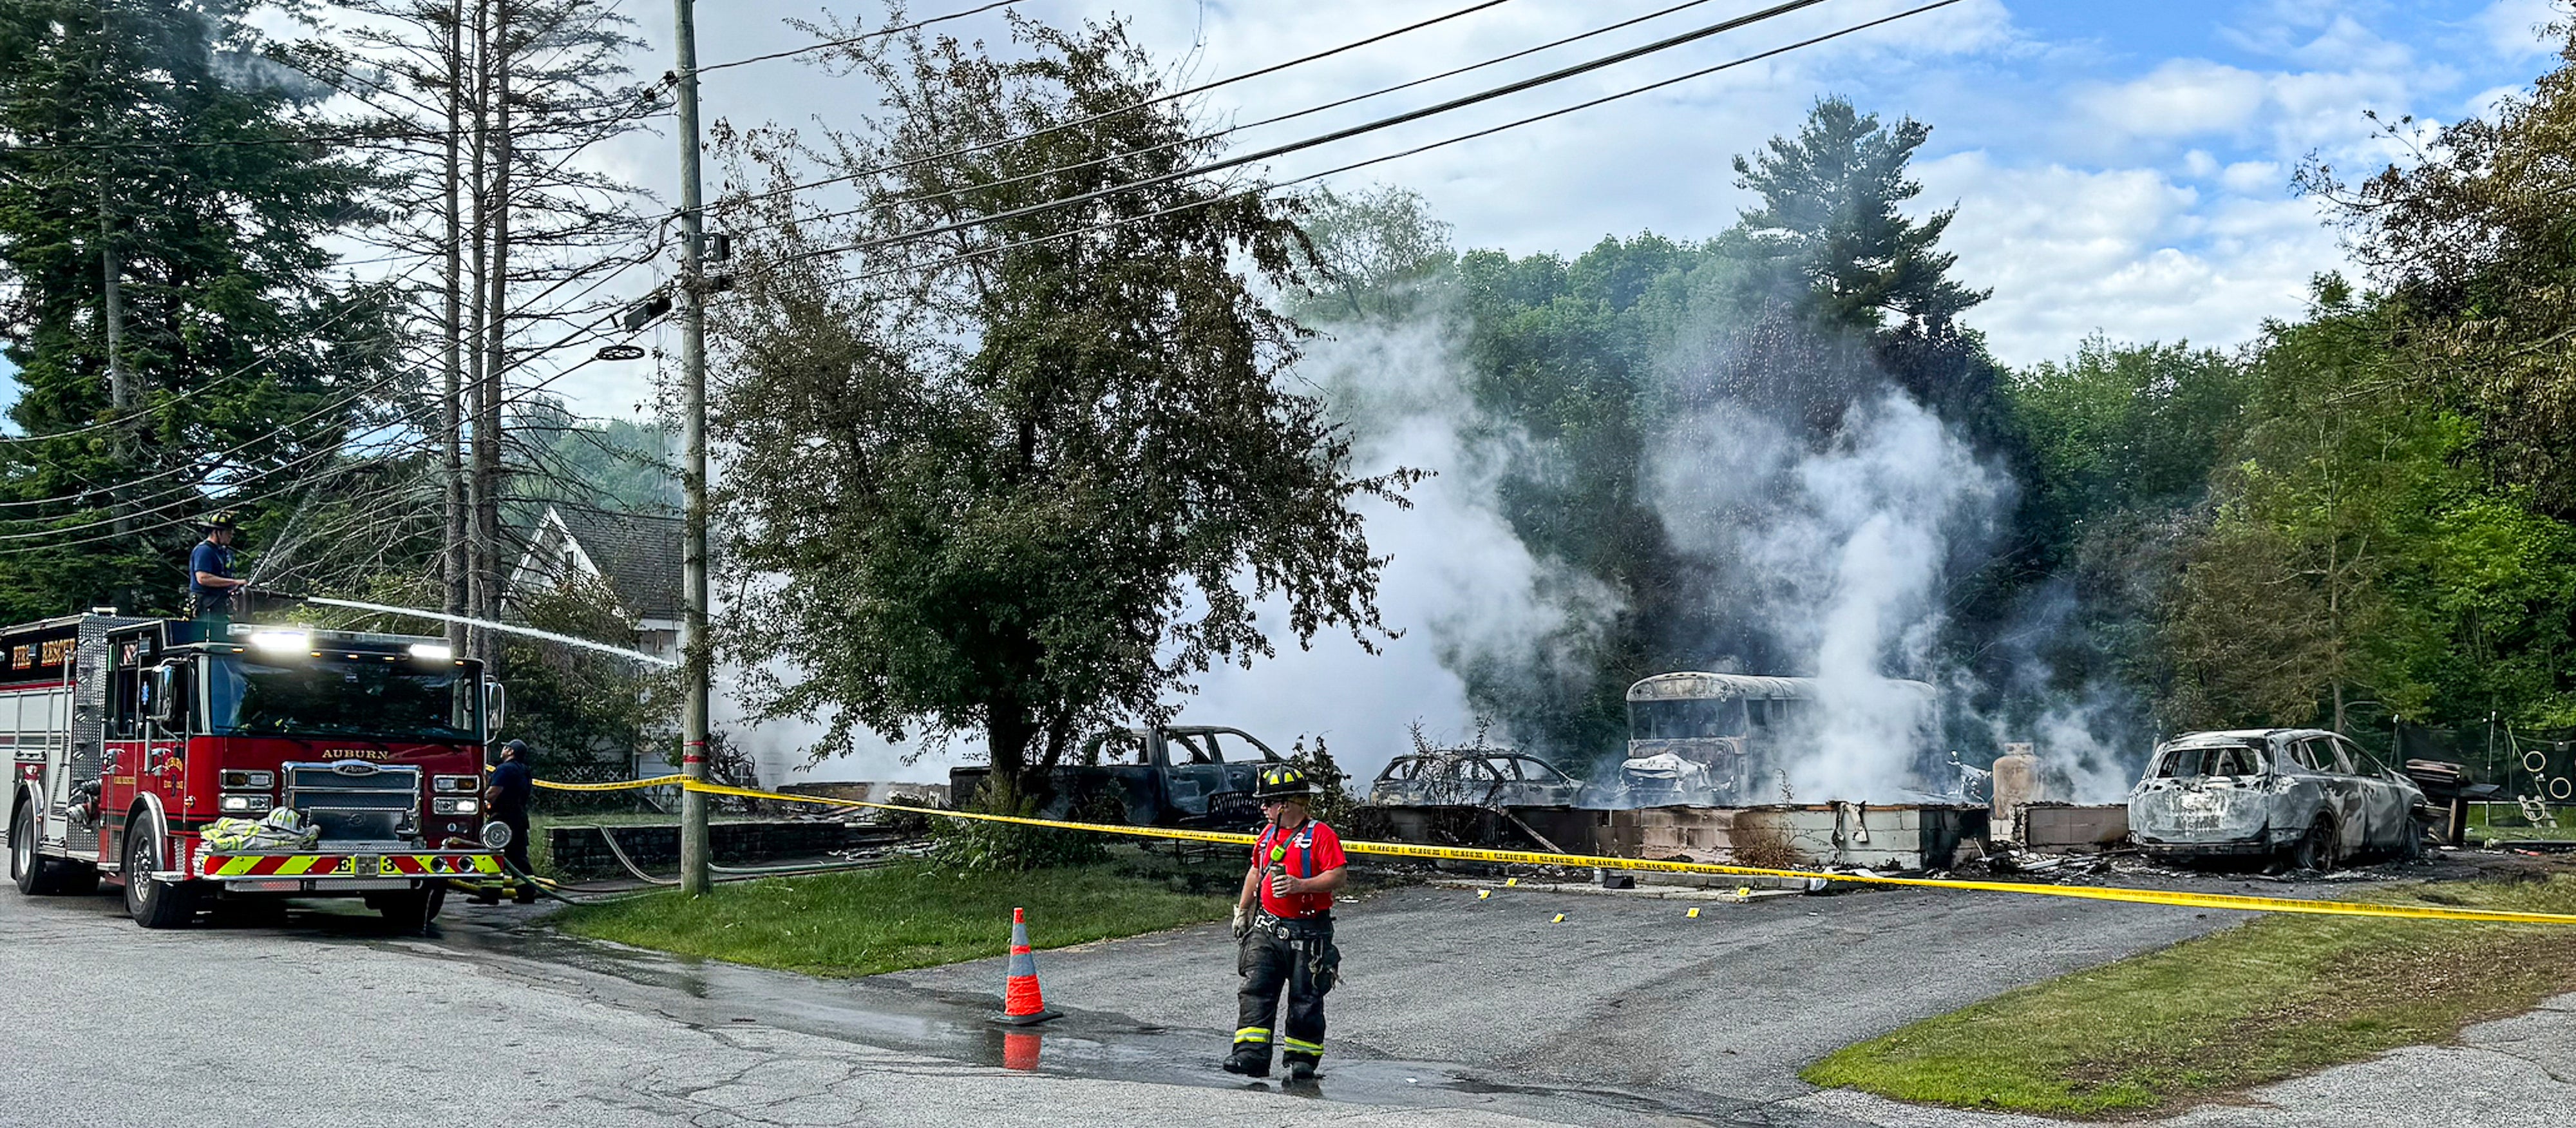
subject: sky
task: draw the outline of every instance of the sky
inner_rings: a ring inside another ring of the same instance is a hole
[[[1420,193],[1462,247],[1574,255],[1603,238],[1650,231],[1686,241],[1721,232],[1747,203],[1729,160],[1795,128],[1818,97],[1840,95],[1889,121],[1910,116],[1933,127],[1913,166],[1924,187],[1913,214],[1956,209],[1943,246],[1958,256],[1954,276],[1993,295],[1965,317],[2003,362],[2019,366],[2068,355],[2086,335],[2231,347],[2254,338],[2266,319],[2299,316],[2310,277],[2346,263],[2335,233],[2290,183],[2303,161],[2363,174],[2405,153],[2369,115],[2413,132],[2479,112],[2528,83],[2552,62],[2538,25],[2561,16],[2549,0],[2170,0],[2156,4],[1963,0],[1946,8],[1629,99],[1334,178],[1340,187],[1392,184]],[[1408,714],[1452,735],[1470,724],[1456,680],[1438,669],[1423,623],[1482,612],[1444,562],[1463,542],[1512,549],[1470,501],[1372,518],[1371,538],[1394,551],[1385,600],[1391,624],[1414,629],[1370,660],[1344,640],[1205,678],[1184,720],[1241,724],[1277,744],[1318,730],[1367,744],[1362,760],[1381,760]],[[1135,41],[1186,84],[1230,76],[1467,6],[1469,0],[1229,0],[1024,0],[1016,9],[1046,21],[1125,19]],[[1668,6],[1677,0],[1509,0],[1415,33],[1207,93],[1194,105],[1204,123],[1244,122],[1475,62]],[[1275,181],[1454,135],[1750,55],[1904,9],[1895,0],[1828,0],[1805,10],[1540,89],[1277,161]],[[702,79],[703,115],[737,126],[854,127],[877,108],[865,83],[791,58],[718,69]],[[1242,152],[1493,86],[1755,10],[1758,0],[1712,0],[1632,29],[1233,138]],[[810,0],[715,0],[698,7],[702,67],[813,43],[792,21],[888,23],[875,3],[819,8]],[[583,414],[635,416],[653,399],[653,362],[587,365],[552,385]],[[673,197],[676,158],[667,120],[600,155],[601,164]],[[656,0],[624,0],[648,49],[635,70],[655,76],[672,66],[670,6]],[[1006,50],[1007,29],[996,12],[940,26]],[[935,776],[880,755],[829,771],[836,776]],[[975,0],[922,1],[914,18],[975,7]],[[644,344],[673,345],[661,327]],[[637,270],[630,293],[654,282]]]
[[[2538,26],[2555,17],[2547,0],[2400,3],[2281,0],[2053,4],[1966,0],[1949,8],[1566,117],[1343,175],[1337,185],[1394,184],[1421,194],[1463,247],[1572,255],[1608,236],[1706,237],[1724,229],[1747,203],[1729,160],[1795,128],[1818,97],[1840,95],[1889,121],[1910,116],[1933,127],[1913,166],[1924,187],[1913,214],[1956,209],[1944,246],[1958,256],[1955,276],[1994,294],[1966,318],[2008,365],[2068,356],[2086,334],[2231,347],[2256,337],[2266,319],[2299,317],[2312,276],[2347,263],[2336,234],[2291,183],[2303,161],[2366,173],[2405,153],[2370,114],[2407,132],[2481,112],[2550,64]],[[1458,680],[1441,669],[1427,625],[1486,615],[1513,601],[1455,563],[1463,544],[1486,556],[1518,548],[1479,506],[1437,502],[1371,518],[1371,540],[1394,555],[1381,599],[1391,623],[1410,630],[1372,658],[1340,638],[1203,678],[1183,720],[1241,725],[1275,744],[1323,731],[1345,759],[1365,768],[1398,751],[1407,718],[1451,738],[1473,729]],[[1666,6],[1669,0],[1567,3],[1514,0],[1416,33],[1209,93],[1198,109],[1212,123],[1247,121],[1477,61]],[[1461,1],[1313,3],[1022,3],[1047,20],[1126,18],[1136,39],[1192,83],[1235,74],[1464,6]],[[1279,180],[1663,79],[1903,9],[1889,0],[1831,0],[1801,12],[1482,106],[1277,162]],[[1247,149],[1316,133],[1640,44],[1761,6],[1732,0],[1383,99],[1237,136]],[[870,111],[865,88],[787,60],[707,75],[704,113],[739,123],[847,123]],[[702,63],[793,47],[801,40],[781,20],[812,17],[804,5],[738,0],[702,28]],[[876,758],[826,774],[930,774]],[[1000,20],[978,16],[946,27],[1000,40]],[[968,6],[915,7],[915,17]]]

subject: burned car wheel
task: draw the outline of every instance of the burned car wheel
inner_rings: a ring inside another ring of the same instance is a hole
[[[2327,872],[2334,868],[2337,852],[2337,839],[2335,827],[2330,819],[2321,816],[2291,849],[2289,862],[2294,869]]]

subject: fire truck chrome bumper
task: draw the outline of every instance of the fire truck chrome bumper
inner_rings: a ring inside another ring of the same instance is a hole
[[[401,852],[332,854],[310,853],[229,854],[209,853],[200,855],[198,878],[223,882],[296,880],[317,882],[317,887],[358,888],[348,882],[387,879],[409,880],[450,877],[497,877],[502,871],[497,854],[486,851],[405,851]]]

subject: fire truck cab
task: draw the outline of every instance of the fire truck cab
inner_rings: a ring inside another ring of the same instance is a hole
[[[86,893],[103,878],[122,887],[127,911],[145,928],[177,927],[219,899],[358,896],[399,924],[425,927],[441,908],[448,878],[498,876],[499,856],[479,839],[486,739],[500,721],[501,695],[475,662],[456,658],[440,638],[330,631],[286,624],[210,626],[191,621],[131,617],[103,610],[0,630],[0,744],[8,747],[8,776],[0,784],[0,826],[7,827],[10,875],[23,894]],[[227,850],[205,840],[219,819],[257,820],[291,807],[316,837]]]

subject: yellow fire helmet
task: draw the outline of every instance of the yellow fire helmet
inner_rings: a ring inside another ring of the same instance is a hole
[[[209,529],[237,529],[237,515],[232,511],[226,510],[216,512],[206,517],[202,522],[203,526]]]
[[[1312,793],[1312,786],[1303,770],[1293,765],[1278,765],[1263,768],[1253,794],[1258,799],[1289,798],[1304,798]]]

